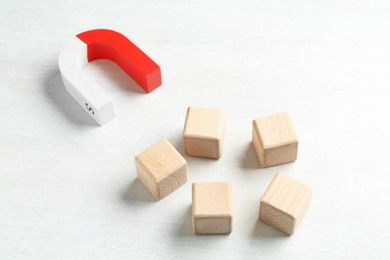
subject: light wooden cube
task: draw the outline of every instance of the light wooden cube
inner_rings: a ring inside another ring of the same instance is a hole
[[[295,131],[293,127],[288,113],[281,113],[253,120],[252,139],[261,167],[263,168],[282,164],[295,161],[297,159],[298,141]]]
[[[289,235],[293,234],[297,226],[301,221],[309,206],[312,190],[310,187],[298,181],[279,172],[275,176],[262,197],[260,204],[260,220]]]
[[[168,141],[169,140],[163,139],[162,140],[153,145],[135,157],[135,161],[138,178],[146,187],[157,200],[165,197],[185,183],[187,180],[187,166],[186,161]]]
[[[183,134],[183,141],[185,153],[190,156],[218,159],[221,157],[224,137],[224,114],[222,110],[216,109],[206,108],[188,107]]]
[[[192,216],[193,230],[195,234],[229,234],[232,230],[232,197],[231,184],[228,182],[204,182],[202,183],[193,183],[192,188]]]

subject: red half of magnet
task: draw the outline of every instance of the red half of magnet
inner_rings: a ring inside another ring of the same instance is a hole
[[[114,62],[119,66],[144,89],[148,93],[154,90],[162,84],[160,67],[140,49],[126,37],[115,31],[104,29],[97,29],[84,32],[77,35],[77,37],[87,45],[88,62],[98,59],[108,59]]]

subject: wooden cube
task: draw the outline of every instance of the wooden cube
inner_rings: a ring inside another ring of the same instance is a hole
[[[153,145],[135,157],[135,161],[138,178],[146,187],[157,200],[163,198],[175,190],[187,181],[187,166],[186,161],[169,142],[168,140],[162,138],[162,140]]]
[[[227,182],[205,182],[203,183],[193,183],[192,188],[192,216],[193,230],[195,234],[229,234],[232,230],[232,197],[231,184]]]
[[[224,114],[222,110],[216,109],[206,108],[188,107],[183,134],[183,141],[185,153],[190,156],[218,159],[220,158],[222,152],[224,135]]]
[[[279,172],[275,176],[262,197],[260,204],[260,220],[289,235],[293,234],[297,226],[302,219],[308,208],[310,201],[312,190],[310,187],[298,181]]]
[[[293,127],[288,113],[281,113],[257,119],[253,121],[252,135],[252,139],[261,167],[263,168],[277,165],[295,161],[297,159],[298,141],[295,131]]]

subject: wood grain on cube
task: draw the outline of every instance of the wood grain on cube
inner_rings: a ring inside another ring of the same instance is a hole
[[[220,158],[222,152],[224,136],[224,114],[222,110],[218,109],[206,108],[188,107],[183,133],[183,141],[185,153],[190,156],[218,159]]]
[[[186,161],[168,141],[169,140],[163,139],[150,147],[135,157],[135,160],[138,178],[146,187],[157,200],[163,198],[175,190],[187,181],[187,172]]]
[[[192,212],[193,230],[195,234],[229,234],[232,230],[232,216],[233,212],[232,201],[232,195],[231,184],[228,182],[203,182],[199,183],[193,183],[192,190]]]
[[[274,227],[279,230],[291,235],[293,234],[297,226],[302,219],[308,208],[310,201],[312,190],[310,187],[303,183],[285,175],[279,171],[275,176],[262,197],[260,204],[260,220]]]
[[[257,119],[253,121],[252,135],[252,139],[261,167],[269,167],[294,161],[297,159],[298,141],[295,131],[293,127],[288,113],[281,113]]]

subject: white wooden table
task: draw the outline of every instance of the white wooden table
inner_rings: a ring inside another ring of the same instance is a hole
[[[170,258],[254,259],[258,258],[295,259],[347,258],[378,259],[390,258],[390,225],[389,166],[390,128],[389,121],[390,101],[390,2],[385,0],[324,1],[256,0],[230,2],[222,1],[80,1],[41,1],[2,1],[0,8],[0,259],[113,259]],[[110,61],[95,61],[85,69],[114,99],[117,113],[115,120],[99,128],[65,90],[58,71],[57,60],[60,49],[75,34],[94,28],[110,28],[123,33],[155,60],[162,68],[163,86],[147,95],[118,67]],[[133,156],[165,136],[181,151],[181,136],[186,110],[189,105],[222,108],[226,115],[226,139],[222,157],[219,161],[186,157],[189,170],[188,183],[163,200],[156,202],[137,179]],[[313,195],[310,208],[295,234],[289,237],[258,221],[259,199],[277,170],[313,186]],[[191,229],[191,183],[195,181],[217,181],[228,180],[233,183],[234,213],[233,233],[228,236],[194,236]],[[284,111],[290,113],[300,140],[298,159],[295,163],[260,170],[251,139],[251,121],[255,118]]]

